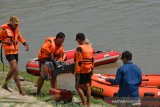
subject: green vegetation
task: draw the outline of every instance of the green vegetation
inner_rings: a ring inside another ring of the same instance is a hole
[[[33,92],[32,88],[25,89],[26,92],[29,93],[34,96],[37,97],[38,100],[44,101],[52,104],[57,106],[60,105],[60,107],[81,107],[81,105],[79,104],[74,103],[70,102],[72,103],[68,103],[64,104],[66,103],[62,101],[63,102],[57,102],[54,100],[53,100],[52,96],[49,96],[48,94],[48,90],[51,89],[50,82],[51,81],[45,81],[45,83],[42,89],[42,94],[40,95],[33,94],[36,92]],[[25,72],[21,72],[20,75],[27,81],[34,82],[32,83],[36,84],[38,78],[37,76],[33,76],[29,74],[28,74]],[[93,97],[91,97],[91,103],[93,104],[100,105],[104,107],[112,107],[112,106],[107,104],[101,99],[96,99]],[[78,94],[76,93],[74,93],[74,97],[79,98]]]
[[[45,81],[45,83],[42,89],[42,94],[38,95],[36,95],[36,87],[35,87],[38,77],[39,76],[33,76],[25,72],[19,72],[19,75],[24,78],[24,80],[28,82],[29,83],[33,83],[32,86],[27,87],[27,85],[21,85],[25,88],[23,88],[27,93],[28,95],[36,97],[38,100],[46,102],[52,104],[53,106],[64,107],[83,107],[83,106],[79,104],[81,103],[77,103],[73,102],[67,103],[62,101],[60,102],[55,102],[57,101],[53,100],[53,96],[48,95],[49,88],[50,90],[51,88],[50,81]],[[103,100],[99,99],[95,99],[94,97],[91,97],[91,104],[96,106],[97,105],[101,107],[113,107],[110,105],[106,104]],[[3,79],[4,81],[5,76],[1,76],[0,77],[0,84],[1,86]],[[8,65],[5,65],[5,74],[6,76],[6,72],[7,73],[9,69]],[[78,97],[77,93],[74,93],[73,97],[74,95],[74,99],[75,98],[79,99],[79,95]],[[2,71],[2,65],[0,65],[0,71]]]
[[[4,72],[8,72],[9,70],[9,65],[8,64],[4,64]],[[0,72],[3,72],[3,64],[1,62],[0,67]]]
[[[25,81],[33,82],[34,85],[35,83],[35,86],[38,79],[38,76],[33,76],[25,72],[20,72],[20,76],[22,76],[23,77]],[[47,94],[49,89],[51,89],[50,81],[45,81],[44,86],[42,88],[42,94]],[[31,92],[34,91],[30,88],[25,91],[29,92],[27,91]]]
[[[5,64],[4,64],[4,68],[2,62],[0,65],[0,73],[5,74],[3,73],[7,73],[9,69],[9,65]],[[4,77],[0,74],[1,75],[0,78],[0,86],[3,82]],[[3,67],[4,69],[4,70],[3,72]]]

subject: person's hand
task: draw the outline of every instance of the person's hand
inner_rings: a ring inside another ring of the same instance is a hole
[[[67,58],[62,58],[62,62],[64,62],[66,59]]]
[[[67,60],[67,56],[65,52],[64,54],[63,52],[62,59],[63,62]]]
[[[24,47],[25,45],[26,51],[29,51],[29,45],[25,42],[23,43]]]
[[[26,47],[26,51],[29,51],[29,45],[27,44],[24,46]]]
[[[109,78],[106,78],[105,81],[108,82],[109,82]]]
[[[54,58],[54,54],[52,53],[50,53],[50,57],[53,61]]]

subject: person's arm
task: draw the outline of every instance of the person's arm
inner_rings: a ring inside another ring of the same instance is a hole
[[[64,50],[63,46],[58,50],[59,52],[58,51],[59,55],[57,56],[58,60],[63,62],[66,58],[66,55],[64,55]]]
[[[67,59],[66,53],[64,51],[62,54],[62,61],[66,61]]]
[[[123,74],[123,73],[120,68],[119,70],[118,68],[117,73],[115,79],[107,78],[106,81],[112,83],[110,84],[116,85],[120,84],[121,80],[122,82]]]
[[[66,60],[67,58],[66,59],[66,54],[64,50],[64,47],[62,46],[57,50],[56,54],[57,52],[56,58],[60,61],[62,62]]]
[[[76,65],[75,66],[77,67],[75,67],[77,71],[75,72],[79,72],[81,69],[83,56],[82,58],[82,50],[79,46],[76,50],[75,55],[75,59]],[[78,60],[77,61],[77,59],[78,59]]]
[[[19,30],[19,40],[22,44],[26,43],[25,39],[23,37],[21,32]]]
[[[139,81],[138,85],[141,85],[142,81],[142,72],[140,68],[138,67],[137,77]]]
[[[20,31],[19,32],[19,41],[26,47],[26,51],[30,50],[29,49],[29,45],[27,44]]]

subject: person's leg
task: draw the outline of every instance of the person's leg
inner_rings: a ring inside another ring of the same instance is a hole
[[[17,60],[13,60],[9,62],[10,66],[10,69],[5,79],[5,81],[2,86],[2,88],[11,92],[8,87],[8,83],[11,79],[14,73],[14,66],[17,66],[15,65],[16,61]]]
[[[76,86],[75,87],[80,97],[83,104],[84,105],[86,105],[85,97],[83,91],[80,87],[81,87],[80,84],[76,84]]]
[[[51,84],[52,88],[57,88],[57,78],[56,76],[55,80],[51,80]]]
[[[18,69],[18,54],[13,54],[11,58],[13,58],[17,61],[14,61],[14,63],[12,67],[14,74],[13,72],[14,78],[14,80],[19,90],[19,93],[22,95],[26,95],[26,93],[22,90],[19,78]]]
[[[84,93],[82,88],[84,86],[80,84],[81,80],[79,80],[83,78],[81,78],[81,74],[77,74],[76,77],[75,87],[80,97],[83,104],[83,105],[87,105],[86,104]]]
[[[83,89],[84,96],[86,96],[86,91],[87,89],[84,84],[81,84],[80,87],[82,91]]]
[[[14,80],[18,88],[19,92],[19,94],[24,95],[26,95],[26,93],[22,90],[19,78],[18,71],[18,66],[17,62],[14,62],[13,70],[14,74]]]
[[[91,88],[90,83],[86,83],[85,85],[86,89],[86,93],[87,101],[87,105],[90,106],[90,102],[91,92]]]
[[[40,76],[37,82],[37,94],[40,94],[41,93],[41,89],[44,83],[44,79]]]
[[[87,106],[90,106],[90,102],[91,92],[91,77],[93,73],[92,71],[84,75],[83,76],[83,81],[84,79],[83,84],[84,86],[86,90],[85,89],[87,100]]]

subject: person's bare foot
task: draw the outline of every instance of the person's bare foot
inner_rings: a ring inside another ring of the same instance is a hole
[[[2,88],[10,92],[13,92],[10,90],[9,89],[7,86],[3,85]]]
[[[90,103],[87,102],[86,105],[87,103],[87,107],[90,107]]]
[[[19,94],[23,96],[27,95],[27,93],[23,92],[19,92]]]
[[[81,102],[82,105],[86,107],[87,107],[87,103],[85,102]]]

